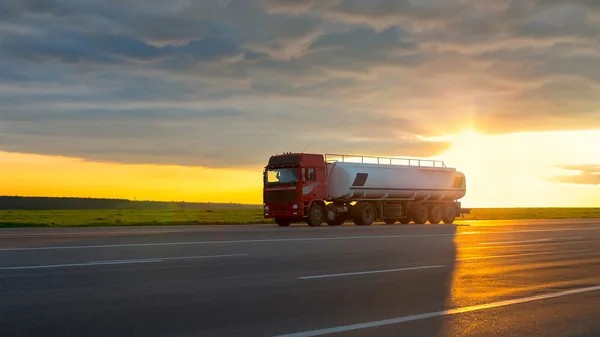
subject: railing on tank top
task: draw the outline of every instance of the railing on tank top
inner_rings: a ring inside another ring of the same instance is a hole
[[[326,162],[340,162],[363,163],[374,164],[397,165],[428,167],[435,167],[446,168],[444,161],[413,158],[405,158],[383,157],[371,156],[353,155],[331,154],[326,154],[325,157]]]

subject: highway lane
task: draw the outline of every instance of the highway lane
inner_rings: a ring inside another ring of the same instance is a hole
[[[238,226],[51,229],[13,229],[0,231],[0,325],[5,336],[270,336],[293,334],[298,336],[321,335],[336,331],[339,336],[496,336],[501,335],[600,336],[600,220],[536,220],[532,221],[464,221],[455,226],[404,225],[361,227],[354,226],[311,228],[306,227]]]

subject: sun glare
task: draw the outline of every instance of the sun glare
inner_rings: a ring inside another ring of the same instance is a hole
[[[436,158],[445,160],[448,166],[454,167],[467,175],[467,194],[462,202],[471,207],[571,206],[597,206],[600,202],[600,190],[599,186],[567,184],[560,184],[551,179],[566,172],[558,166],[575,164],[600,163],[600,149],[596,142],[600,137],[600,130],[572,132],[519,133],[504,135],[483,135],[472,129],[444,139],[452,143],[452,148]]]

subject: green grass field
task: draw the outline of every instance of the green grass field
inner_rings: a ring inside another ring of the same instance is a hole
[[[0,211],[0,227],[75,227],[98,226],[133,226],[156,225],[164,226],[171,225],[194,225],[217,224],[250,224],[271,223],[271,221],[263,218],[261,209],[205,209],[203,210],[54,210],[42,211],[28,210]]]
[[[155,225],[163,226],[178,225],[234,224],[250,224],[273,223],[272,220],[263,219],[261,209],[215,209],[193,210],[76,210],[46,211],[0,210],[0,227],[78,227],[101,226],[132,226]],[[510,208],[502,209],[482,208],[472,210],[472,213],[459,220],[501,220],[524,219],[556,219],[579,218],[600,218],[600,208]]]
[[[472,209],[471,214],[465,214],[463,220],[506,220],[529,219],[572,219],[595,218],[600,218],[600,208],[479,208],[477,209]]]

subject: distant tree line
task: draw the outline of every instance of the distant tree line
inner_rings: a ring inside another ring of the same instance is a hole
[[[31,197],[9,196],[0,196],[0,210],[89,210],[112,209],[160,210],[185,209],[231,208],[256,208],[258,205],[250,205],[230,203],[201,203],[179,202],[138,201],[122,199],[84,198],[56,197]]]

